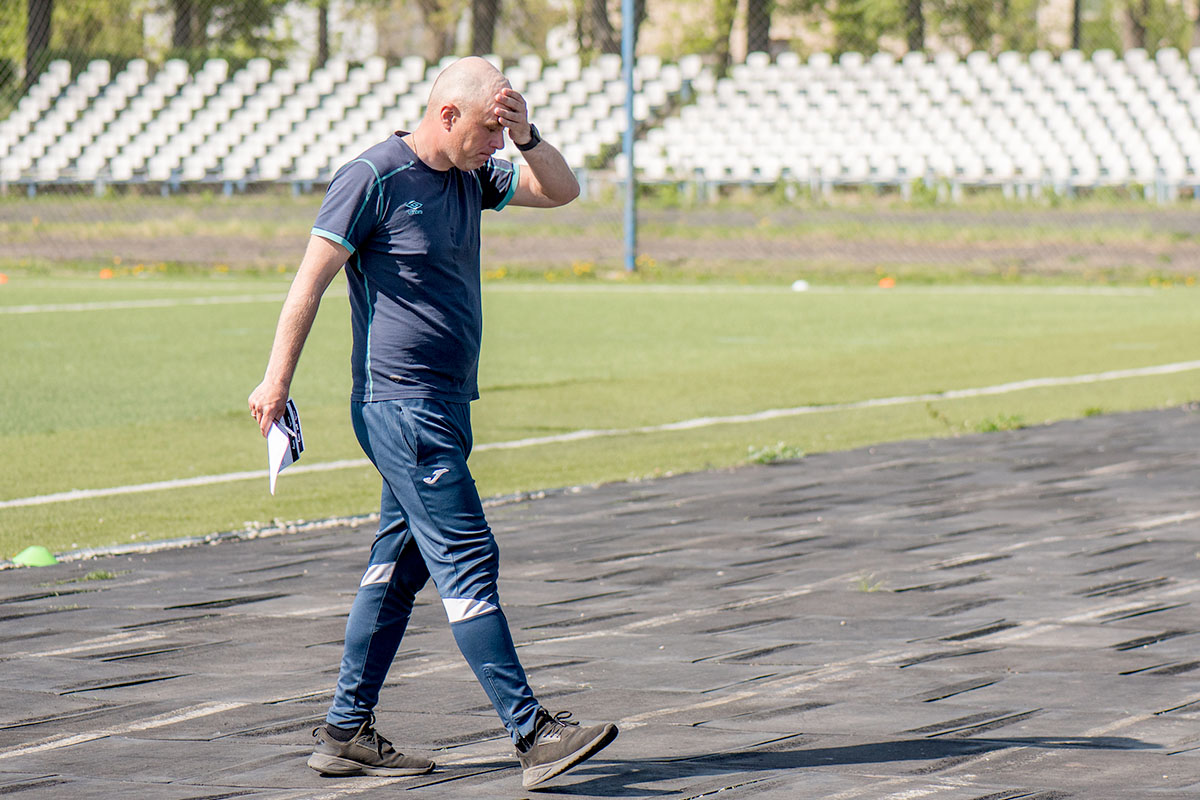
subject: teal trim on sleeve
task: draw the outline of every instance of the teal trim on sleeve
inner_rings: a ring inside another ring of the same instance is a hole
[[[356,248],[344,238],[336,234],[320,228],[315,227],[311,229],[311,234],[321,237],[347,248],[352,255]]]
[[[389,178],[412,167],[416,162],[411,160],[410,161],[380,178],[380,182]]]
[[[518,163],[512,162],[513,171],[513,175],[507,192],[504,197],[494,210],[500,211],[506,207],[514,195],[519,182],[520,174],[520,168]]]

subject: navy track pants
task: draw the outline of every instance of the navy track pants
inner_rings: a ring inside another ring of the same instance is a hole
[[[481,502],[466,463],[472,444],[468,404],[428,399],[352,402],[352,422],[360,445],[383,477],[379,529],[347,623],[344,651],[337,687],[326,722],[341,727],[355,727],[370,715],[378,701],[379,692],[406,629],[416,594],[432,576],[458,645],[514,741],[532,732],[538,706],[516,654],[509,627],[500,605],[497,586],[499,550],[485,518]]]

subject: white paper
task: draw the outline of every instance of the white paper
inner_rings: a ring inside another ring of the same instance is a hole
[[[277,420],[273,422],[267,433],[270,493],[274,496],[278,473],[297,460],[304,448],[298,412],[293,401],[289,399],[284,414]]]
[[[269,463],[269,475],[270,493],[274,495],[278,473],[285,467],[284,460],[290,456],[290,446],[288,436],[276,423],[272,423],[267,436]]]

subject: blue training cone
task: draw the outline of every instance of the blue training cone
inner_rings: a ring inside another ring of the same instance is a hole
[[[27,547],[23,550],[12,559],[14,563],[22,566],[37,567],[56,565],[58,561],[55,557],[46,547],[37,545]]]

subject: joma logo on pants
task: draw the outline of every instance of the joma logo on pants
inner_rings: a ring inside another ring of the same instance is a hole
[[[423,482],[431,486],[437,483],[437,482],[442,476],[450,471],[448,468],[439,468],[435,470],[431,476],[423,478]]]

